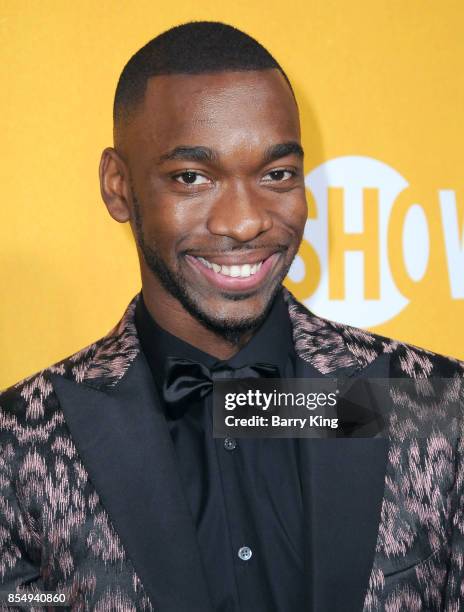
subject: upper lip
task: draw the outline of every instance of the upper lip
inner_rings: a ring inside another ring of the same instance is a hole
[[[257,249],[252,251],[242,251],[233,253],[208,254],[210,253],[186,253],[197,258],[201,257],[212,263],[219,265],[231,266],[232,265],[239,265],[237,266],[248,264],[253,265],[265,260],[275,253],[281,250],[274,248],[270,248]]]

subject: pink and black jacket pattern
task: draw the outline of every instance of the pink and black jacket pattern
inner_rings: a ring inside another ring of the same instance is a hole
[[[14,385],[0,394],[0,590],[12,590],[21,585],[33,590],[67,593],[72,610],[119,611],[212,612],[194,529],[176,467],[173,447],[148,365],[141,350],[134,323],[135,296],[117,326],[106,336],[70,357]],[[461,416],[450,423],[445,399],[424,391],[419,409],[437,418],[428,436],[422,438],[396,420],[387,437],[367,439],[300,440],[301,476],[304,498],[308,577],[308,612],[440,611],[457,612],[464,610],[464,447]],[[285,291],[300,366],[299,376],[355,377],[381,371],[393,379],[412,379],[421,385],[435,377],[447,379],[462,405],[464,363],[313,315]],[[390,410],[399,412],[407,399],[398,393]],[[330,529],[316,528],[324,522]]]

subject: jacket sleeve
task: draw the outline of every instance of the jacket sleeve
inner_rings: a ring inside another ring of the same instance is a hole
[[[0,591],[13,591],[20,585],[32,590],[44,590],[40,572],[41,560],[41,546],[39,534],[35,519],[25,510],[21,506],[16,484],[21,448],[13,432],[15,421],[15,416],[3,409],[0,396]]]
[[[461,435],[458,447],[456,467],[456,477],[454,491],[455,511],[452,523],[451,551],[450,564],[448,574],[444,609],[447,612],[459,612],[464,610],[464,437],[461,430]]]

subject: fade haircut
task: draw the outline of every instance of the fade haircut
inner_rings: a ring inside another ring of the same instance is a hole
[[[293,92],[289,79],[282,68],[269,52],[251,36],[232,26],[220,22],[198,21],[183,24],[172,28],[154,38],[132,56],[121,73],[115,93],[113,116],[115,129],[122,122],[127,119],[144,97],[148,79],[155,76],[174,74],[199,74],[229,71],[246,71],[276,69],[280,71]]]

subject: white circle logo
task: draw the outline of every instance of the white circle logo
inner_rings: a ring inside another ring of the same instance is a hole
[[[398,197],[408,186],[406,179],[385,163],[368,157],[346,156],[327,161],[308,174],[305,183],[313,197],[315,209],[311,215],[311,206],[303,237],[316,254],[320,267],[320,277],[316,289],[305,302],[316,314],[355,326],[373,327],[394,317],[408,304],[409,298],[400,291],[393,277],[389,255],[389,227],[393,208]],[[409,206],[402,221],[402,235],[393,248],[401,250],[405,269],[411,280],[418,282],[425,274],[429,258],[429,236],[427,218],[419,204]],[[299,255],[295,260],[289,274],[290,281],[296,282],[311,277],[312,271]]]

